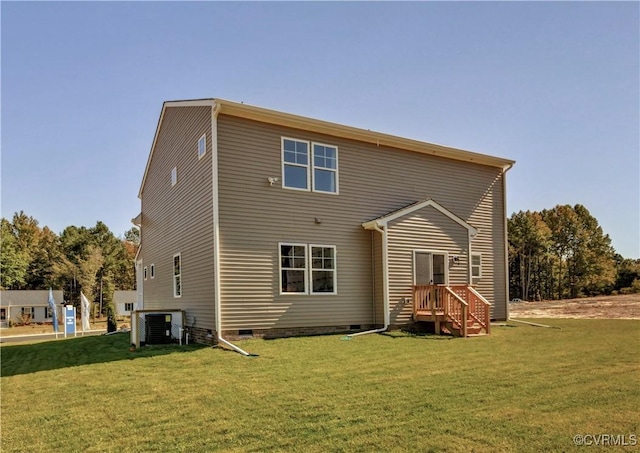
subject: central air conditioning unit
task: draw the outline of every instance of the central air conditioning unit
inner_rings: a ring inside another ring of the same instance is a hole
[[[168,313],[150,313],[145,315],[145,344],[167,344],[171,342],[172,319],[172,315]]]
[[[149,310],[134,310],[131,315],[131,344],[136,347],[147,345],[177,343],[182,344],[185,332],[184,326],[185,318],[185,312],[179,309]]]

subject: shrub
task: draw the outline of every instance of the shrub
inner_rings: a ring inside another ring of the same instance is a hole
[[[117,324],[116,313],[113,304],[109,303],[111,304],[108,304],[106,309],[107,313],[107,332],[113,332],[117,330]]]
[[[23,325],[24,326],[30,325],[31,321],[31,314],[26,312],[22,313],[21,313],[18,318],[19,320],[19,324]]]

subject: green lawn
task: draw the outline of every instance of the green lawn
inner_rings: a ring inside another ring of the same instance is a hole
[[[248,358],[230,351],[199,346],[151,347],[129,353],[127,335],[89,337],[26,345],[1,346],[1,452],[204,451],[399,452],[458,451],[611,451],[611,447],[574,447],[573,436],[579,434],[640,435],[640,322],[631,320],[535,320],[559,327],[554,329],[517,325],[493,328],[492,336],[465,339],[431,336],[414,336],[400,332],[359,337],[346,341],[340,335],[272,340],[245,340],[237,344],[260,357]]]

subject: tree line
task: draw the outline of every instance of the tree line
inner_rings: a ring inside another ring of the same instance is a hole
[[[134,260],[139,244],[139,232],[135,227],[125,232],[123,239],[116,237],[103,222],[99,221],[92,228],[69,226],[59,235],[47,227],[40,227],[37,220],[21,211],[15,214],[11,220],[4,218],[0,220],[2,247],[0,258],[0,285],[1,289],[24,290],[40,290],[52,288],[63,289],[66,302],[79,306],[81,291],[98,308],[98,312],[104,312],[112,301],[114,290],[134,290],[136,284]]]
[[[511,297],[527,300],[558,299],[609,294],[640,292],[640,260],[624,258],[615,252],[608,236],[585,207],[579,204],[574,206],[562,205],[540,211],[519,211],[508,218],[509,284]],[[134,258],[140,243],[139,230],[133,227],[120,238],[115,236],[103,222],[99,221],[92,228],[70,226],[58,235],[47,227],[40,227],[37,220],[21,211],[10,219],[1,218],[0,289],[39,290],[51,287],[64,290],[65,300],[79,307],[81,290],[103,313],[112,300],[114,290],[134,290],[136,285]]]
[[[540,211],[522,211],[512,214],[508,221],[509,271],[509,284],[511,297],[526,300],[559,299],[610,294],[640,292],[640,260],[624,258],[615,252],[610,239],[595,219],[583,205],[578,204],[574,206],[560,205]]]

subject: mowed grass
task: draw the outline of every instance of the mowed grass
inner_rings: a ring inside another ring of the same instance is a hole
[[[237,344],[260,357],[249,358],[221,349],[198,346],[149,347],[130,353],[127,334],[82,338],[26,345],[2,345],[1,411],[2,451],[47,452],[51,451],[80,452],[127,451],[188,452],[294,451],[307,452],[350,451],[374,452],[569,451],[587,448],[574,446],[573,437],[578,434],[640,435],[640,322],[632,320],[552,320],[535,320],[558,327],[554,329],[517,325],[493,328],[492,336],[464,339],[433,336],[416,336],[400,332],[364,336],[345,341],[340,335],[269,340],[245,340]],[[612,448],[591,446],[590,451]]]

